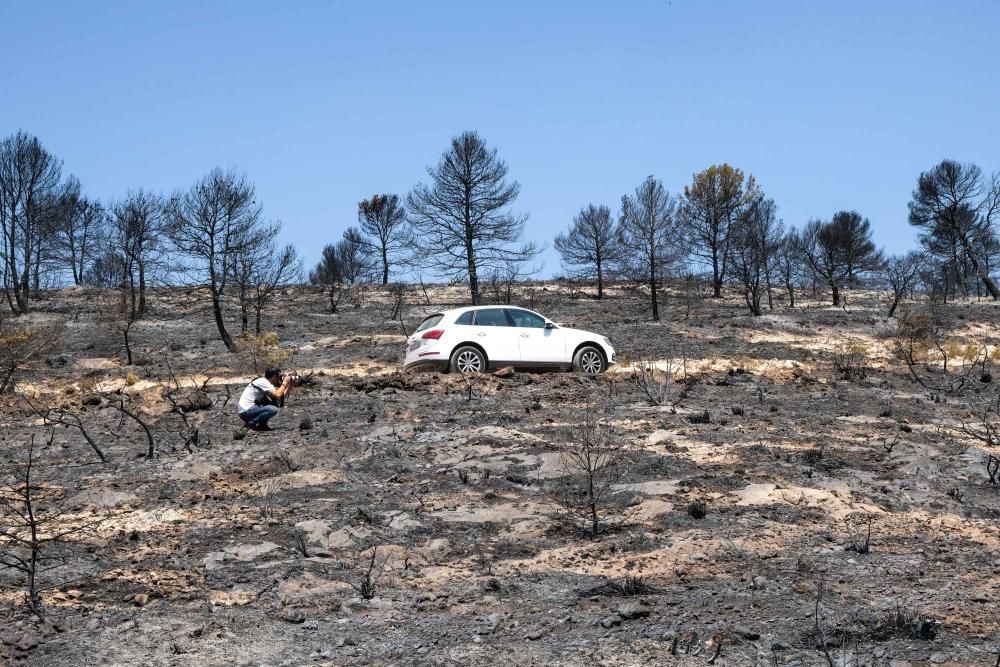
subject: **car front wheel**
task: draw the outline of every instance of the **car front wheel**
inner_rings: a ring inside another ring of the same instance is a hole
[[[573,359],[573,368],[575,371],[590,375],[598,375],[604,371],[606,365],[603,357],[599,351],[594,347],[590,346],[585,346],[576,352]]]
[[[470,373],[480,373],[486,370],[487,364],[484,354],[476,348],[469,346],[457,348],[451,357],[450,366],[451,371],[465,374]]]

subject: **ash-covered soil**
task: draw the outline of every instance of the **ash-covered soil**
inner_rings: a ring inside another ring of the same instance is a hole
[[[65,323],[61,344],[18,377],[18,394],[2,396],[0,449],[5,483],[14,485],[33,437],[36,479],[64,512],[57,526],[81,528],[49,548],[51,569],[41,574],[46,623],[37,622],[23,602],[24,577],[0,568],[0,662],[44,665],[826,665],[819,635],[835,665],[993,665],[997,659],[1000,613],[1000,489],[988,485],[984,445],[962,429],[967,409],[959,399],[933,395],[911,380],[883,337],[885,307],[877,294],[853,295],[846,310],[812,300],[751,319],[736,296],[722,301],[671,293],[664,298],[662,323],[651,323],[643,292],[615,287],[602,303],[550,282],[521,292],[519,302],[562,322],[611,336],[622,362],[604,377],[503,371],[476,378],[399,371],[405,339],[387,294],[372,287],[362,305],[329,315],[323,295],[300,288],[284,294],[263,321],[291,356],[284,366],[310,376],[265,433],[245,432],[235,414],[236,400],[252,373],[248,354],[229,354],[219,342],[203,293],[179,290],[153,293],[150,315],[131,331],[136,364],[125,366],[115,336],[92,314],[96,296],[75,290],[47,294],[24,323]],[[568,471],[560,452],[596,410],[602,434],[625,458],[608,496],[607,528],[593,538],[570,525],[558,501]],[[654,406],[630,379],[629,361],[672,361],[680,367],[663,406]],[[424,314],[459,303],[460,287],[408,292],[401,325],[411,330]],[[986,301],[950,305],[966,334],[996,339],[1000,307]],[[76,428],[49,425],[36,413],[44,405],[75,414],[109,459],[102,464]],[[835,350],[863,346],[868,377],[843,380],[832,365]],[[164,394],[186,399],[199,386],[205,390],[185,423]],[[151,430],[157,455],[147,461],[147,434],[120,407],[131,409]],[[373,589],[362,591],[374,550]]]

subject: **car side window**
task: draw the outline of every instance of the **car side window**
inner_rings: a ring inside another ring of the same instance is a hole
[[[464,313],[456,319],[455,323],[459,325],[471,325],[473,321],[473,315],[474,311],[469,311]]]
[[[545,323],[544,318],[528,311],[517,309],[508,309],[507,312],[513,322],[515,327],[528,328],[545,328]]]
[[[510,326],[508,322],[507,317],[503,309],[484,309],[475,311],[475,326],[490,326],[505,327]]]

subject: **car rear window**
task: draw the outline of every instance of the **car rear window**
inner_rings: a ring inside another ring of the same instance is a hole
[[[496,308],[475,311],[475,322],[476,326],[491,326],[506,327],[510,325],[504,310]]]
[[[429,316],[423,320],[419,326],[417,327],[416,332],[424,331],[438,324],[442,320],[443,316],[442,314],[435,314]]]
[[[473,320],[473,311],[468,311],[459,316],[456,320],[456,324],[461,325],[471,325]]]

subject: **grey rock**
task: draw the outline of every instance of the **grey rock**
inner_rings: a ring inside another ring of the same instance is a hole
[[[36,647],[39,643],[38,637],[34,635],[25,633],[17,642],[16,647],[19,651],[26,652]]]
[[[623,619],[630,620],[649,616],[651,611],[650,607],[641,602],[626,602],[619,606],[617,610],[617,615],[621,616]]]
[[[297,624],[304,623],[306,619],[306,615],[301,609],[284,609],[278,617],[287,622]]]
[[[605,618],[601,622],[601,626],[605,628],[609,628],[620,625],[623,621],[622,615],[614,614]]]
[[[497,630],[502,620],[499,613],[490,613],[484,620],[484,626],[478,630],[478,634],[491,634]]]

